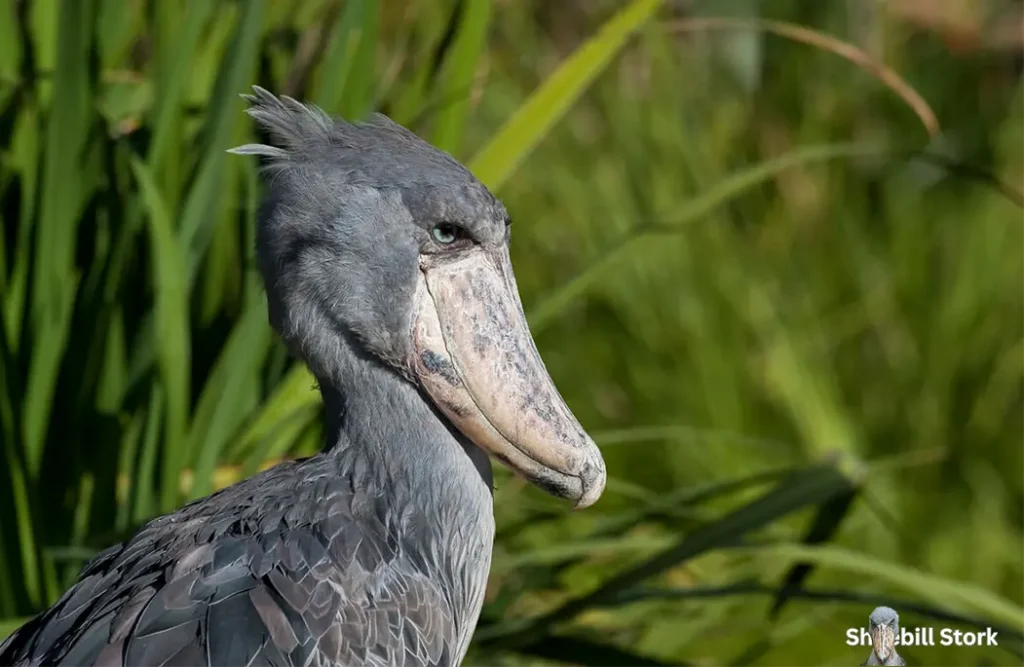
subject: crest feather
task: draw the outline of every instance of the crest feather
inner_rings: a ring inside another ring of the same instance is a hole
[[[231,153],[242,155],[258,155],[277,160],[285,159],[292,153],[318,145],[323,145],[329,142],[333,121],[329,115],[318,107],[302,103],[288,96],[279,97],[259,86],[253,86],[253,94],[240,96],[251,105],[245,112],[256,120],[270,135],[275,145],[255,144],[247,144],[227,150]]]

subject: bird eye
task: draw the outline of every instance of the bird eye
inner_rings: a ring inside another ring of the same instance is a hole
[[[462,229],[454,224],[448,223],[440,223],[431,229],[432,238],[437,242],[443,245],[449,245],[453,243],[462,236]]]

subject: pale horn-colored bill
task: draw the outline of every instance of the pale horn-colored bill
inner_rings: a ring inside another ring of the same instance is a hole
[[[530,481],[556,496],[575,500],[577,508],[591,505],[601,496],[606,480],[605,466],[599,450],[568,408],[545,368],[528,328],[505,247],[490,249],[477,248],[458,257],[423,256],[414,301],[412,368],[430,397],[464,435]]]

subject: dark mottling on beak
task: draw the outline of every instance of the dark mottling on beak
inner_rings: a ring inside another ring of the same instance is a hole
[[[462,406],[450,401],[443,401],[443,407],[451,413],[459,417],[465,417],[469,412]]]
[[[426,350],[421,354],[421,359],[425,368],[430,372],[440,376],[449,384],[454,387],[458,387],[462,384],[454,367],[451,362],[432,351]]]
[[[574,487],[560,480],[570,479],[566,477],[559,477],[549,476],[547,477],[538,477],[532,480],[533,484],[542,490],[557,497],[565,497],[569,495]]]

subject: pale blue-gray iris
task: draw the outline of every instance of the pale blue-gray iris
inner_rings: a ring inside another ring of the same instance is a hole
[[[58,602],[0,644],[0,665],[457,665],[464,656],[482,604],[494,533],[489,453],[547,491],[585,507],[599,498],[606,475],[599,451],[574,418],[550,380],[526,326],[508,254],[509,222],[505,208],[463,166],[381,115],[359,124],[331,118],[317,109],[255,87],[248,112],[271,136],[271,145],[250,144],[233,152],[264,157],[269,193],[259,215],[258,259],[267,292],[271,322],[293,353],[304,360],[318,380],[324,401],[327,441],[321,455],[280,465],[147,523],[131,539],[96,556]]]

